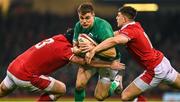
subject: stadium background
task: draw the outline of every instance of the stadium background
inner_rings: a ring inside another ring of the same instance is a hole
[[[34,44],[41,40],[52,36],[59,33],[64,33],[68,27],[73,27],[78,20],[78,16],[76,10],[79,4],[85,1],[89,1],[93,3],[95,8],[96,15],[105,19],[110,22],[114,30],[117,30],[115,16],[116,18],[117,9],[126,3],[156,3],[159,7],[158,11],[148,12],[139,12],[136,20],[143,24],[142,25],[150,38],[155,48],[157,48],[163,52],[170,60],[173,66],[176,70],[180,72],[180,29],[179,31],[180,23],[180,0],[0,0],[0,11],[1,9],[0,18],[0,81],[2,81],[6,74],[6,70],[9,63],[17,56],[23,52],[28,48]],[[64,82],[67,86],[67,94],[63,97],[73,98],[73,95],[76,77],[77,69],[77,65],[71,64],[63,68],[52,74],[52,76]],[[135,77],[137,77],[142,71],[141,69],[123,47],[121,48],[122,56],[122,60],[127,66],[123,84],[125,88]],[[180,97],[180,93],[179,90],[172,89],[165,85],[159,85],[158,87],[143,94],[147,96],[148,100],[162,100],[166,98],[174,100],[180,100],[175,98]],[[10,98],[13,100],[16,98],[26,97],[30,97],[31,100],[33,96],[37,97],[38,94],[30,93],[23,90],[19,89],[14,92],[8,96],[1,100],[6,100]],[[88,97],[93,97],[94,90],[96,83],[97,75],[91,79],[86,89]],[[117,98],[116,94],[113,98]]]

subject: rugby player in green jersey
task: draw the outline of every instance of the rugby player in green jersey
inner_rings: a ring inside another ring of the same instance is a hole
[[[78,53],[83,50],[83,52],[87,52],[91,50],[95,46],[89,45],[89,47],[88,48],[80,49],[78,43],[78,38],[79,34],[86,34],[92,38],[96,43],[100,43],[106,39],[114,36],[112,27],[111,26],[107,21],[98,17],[95,17],[95,15],[92,4],[90,3],[84,3],[80,5],[77,11],[79,16],[79,22],[77,22],[74,29],[73,46],[73,50]],[[75,101],[77,101],[79,102],[84,100],[85,96],[85,88],[87,83],[92,76],[97,72],[98,72],[99,76],[99,80],[98,80],[94,95],[95,96],[97,100],[103,100],[107,98],[117,87],[118,85],[122,90],[122,75],[119,74],[117,70],[112,70],[109,68],[98,69],[92,68],[86,68],[83,66],[79,66],[76,83],[75,96]],[[118,50],[119,50],[116,45],[116,58],[112,59],[99,58],[103,60],[120,61],[120,54]],[[110,83],[114,80],[115,80],[116,77],[116,83],[119,83],[116,85]]]

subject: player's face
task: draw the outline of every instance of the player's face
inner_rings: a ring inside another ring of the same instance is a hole
[[[87,13],[83,15],[80,13],[79,14],[79,18],[80,24],[81,24],[83,28],[88,28],[92,26],[94,21],[94,13]]]
[[[122,27],[125,22],[125,18],[123,14],[120,12],[119,11],[116,17],[117,23],[117,24],[118,27]]]

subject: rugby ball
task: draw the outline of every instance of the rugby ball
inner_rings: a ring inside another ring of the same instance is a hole
[[[113,48],[110,48],[106,50],[104,50],[98,53],[99,56],[110,58],[115,58],[116,56],[116,51],[115,47],[111,47]],[[97,46],[99,44],[97,43],[90,37],[86,34],[80,34],[78,38],[78,43],[84,42],[93,44],[93,45]]]

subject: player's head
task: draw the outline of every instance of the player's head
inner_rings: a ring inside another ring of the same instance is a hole
[[[118,13],[116,19],[117,19],[118,27],[121,27],[126,23],[130,21],[134,21],[135,18],[137,14],[137,11],[132,7],[128,6],[124,6],[118,9]]]
[[[71,44],[72,44],[73,37],[74,33],[74,30],[72,28],[68,28],[65,34],[64,35]]]
[[[92,3],[84,3],[80,5],[77,10],[79,18],[80,24],[81,24],[83,28],[88,28],[92,26],[94,22],[94,18],[95,14],[94,13],[94,9]]]

